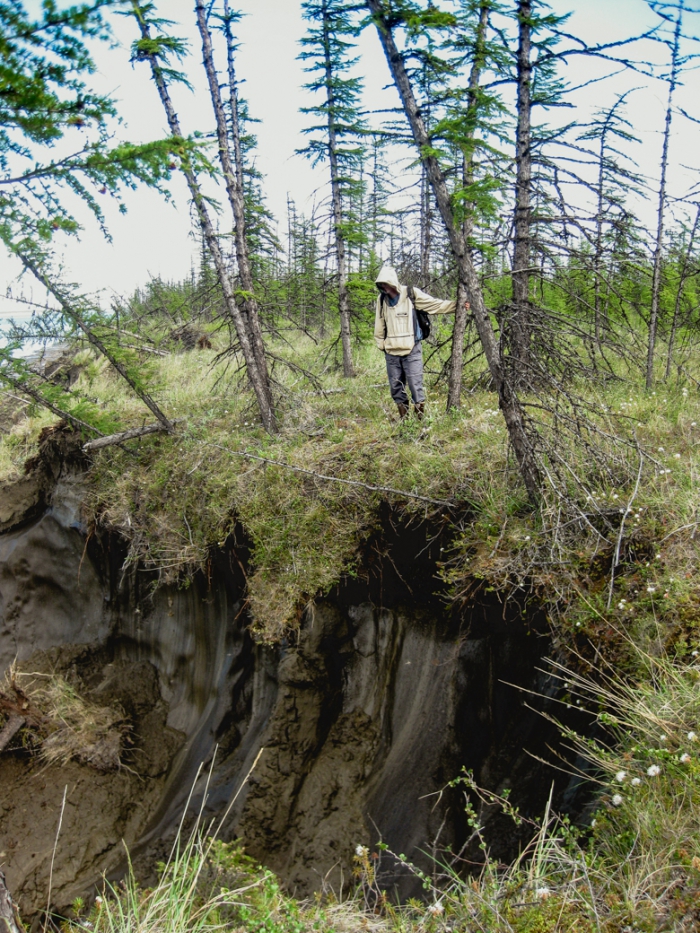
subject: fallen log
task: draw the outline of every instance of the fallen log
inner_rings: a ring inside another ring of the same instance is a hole
[[[161,423],[152,424],[111,435],[105,436],[89,441],[83,445],[83,451],[87,453],[109,446],[118,444],[147,435],[164,432],[168,429]]]
[[[22,929],[18,921],[18,915],[10,894],[6,886],[5,876],[0,869],[0,933],[23,933]]]

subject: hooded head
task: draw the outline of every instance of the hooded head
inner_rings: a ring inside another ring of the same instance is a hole
[[[397,292],[400,292],[400,285],[396,271],[391,265],[384,265],[381,270],[375,282],[379,290],[382,291],[381,285],[387,285]]]

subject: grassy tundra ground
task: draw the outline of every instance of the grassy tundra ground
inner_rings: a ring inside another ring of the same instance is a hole
[[[551,488],[536,515],[526,503],[493,394],[478,388],[466,396],[461,412],[445,413],[442,388],[430,390],[427,418],[398,423],[385,384],[382,356],[369,347],[357,353],[358,378],[344,383],[311,341],[274,347],[275,354],[316,373],[315,385],[297,371],[277,365],[281,431],[271,438],[256,423],[248,392],[210,349],[144,357],[144,374],[164,411],[179,420],[175,437],[158,436],[96,453],[89,476],[88,522],[120,530],[131,543],[130,557],[182,581],[206,563],[210,549],[239,526],[253,543],[249,595],[255,633],[270,642],[297,624],[305,604],[356,568],[362,543],[377,525],[380,502],[389,499],[413,517],[441,512],[455,527],[441,571],[446,599],[465,599],[485,586],[548,607],[557,646],[571,654],[573,673],[562,671],[563,702],[585,706],[598,715],[607,741],[593,745],[569,736],[595,762],[601,791],[598,814],[581,836],[549,813],[534,833],[532,848],[508,868],[487,861],[481,877],[466,883],[445,867],[425,883],[428,902],[399,909],[384,903],[374,884],[374,853],[358,849],[354,893],[338,902],[340,892],[312,904],[298,904],[282,894],[273,878],[231,849],[197,840],[163,871],[158,888],[140,892],[133,882],[82,916],[98,930],[211,930],[220,926],[246,931],[379,930],[597,931],[694,929],[699,920],[700,848],[700,742],[700,582],[697,571],[699,398],[695,389],[673,384],[647,394],[636,376],[623,372],[601,392],[591,383],[573,388],[596,409],[597,443],[608,446],[609,468],[562,436],[558,448],[579,485],[567,493],[582,505],[586,520],[573,520]],[[70,392],[109,414],[110,424],[131,427],[145,422],[144,410],[104,362],[83,351],[81,376]],[[55,416],[29,409],[0,440],[0,471],[6,479],[18,473]],[[467,805],[478,833],[478,795],[464,776]],[[605,679],[606,664],[624,665],[628,680]],[[610,567],[617,547],[621,561],[611,586]],[[553,429],[554,416],[542,414],[543,430]],[[588,658],[598,673],[587,681]]]

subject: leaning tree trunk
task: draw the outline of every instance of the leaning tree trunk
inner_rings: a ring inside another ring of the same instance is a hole
[[[270,389],[258,367],[254,349],[244,318],[236,302],[234,291],[215,229],[211,221],[205,200],[189,158],[185,154],[182,158],[181,168],[187,182],[197,213],[204,240],[211,255],[224,296],[226,311],[235,328],[244,358],[248,378],[255,394],[262,422],[267,431],[271,433],[276,430],[276,421],[273,408],[269,401]],[[155,54],[147,51],[147,47],[138,53],[138,59],[148,61],[166,116],[171,135],[183,139],[179,122],[164,75]],[[132,6],[144,44],[152,42],[151,35],[138,0],[132,0]]]
[[[337,137],[335,125],[337,105],[332,88],[332,65],[327,13],[324,4],[323,17],[323,44],[324,52],[328,121],[328,145],[331,179],[332,212],[338,279],[338,295],[343,361],[343,373],[345,377],[353,377],[355,373],[353,365],[350,326],[350,315],[345,237],[343,233],[343,215]]]
[[[484,300],[477,274],[466,246],[462,230],[455,221],[446,179],[435,156],[429,154],[430,142],[402,57],[395,44],[382,0],[367,0],[367,6],[372,16],[417,147],[425,166],[456,262],[460,282],[470,299],[476,327],[499,400],[499,406],[503,414],[522,478],[533,505],[539,500],[541,481],[532,442],[527,430],[524,413],[517,394],[502,368],[496,336]]]
[[[684,4],[684,0],[680,0],[675,26],[668,94],[662,150],[657,219],[657,228],[653,264],[651,305],[649,321],[646,372],[646,389],[652,389],[654,378],[653,372],[655,348],[658,325],[660,293],[661,289],[661,272],[663,256],[663,238],[664,234],[668,159],[672,118],[673,99],[679,76],[680,58],[680,44]]]
[[[478,111],[478,92],[481,73],[484,66],[485,52],[485,42],[490,6],[489,2],[485,2],[480,6],[472,67],[470,73],[466,115],[467,137],[465,144],[463,182],[466,190],[474,181],[474,140]],[[463,372],[464,339],[468,316],[466,305],[467,296],[462,286],[458,291],[450,364],[447,406],[448,410],[460,407]],[[463,235],[466,249],[470,251],[470,245],[474,228],[474,204],[468,204],[466,216],[463,225]]]
[[[512,310],[510,322],[510,349],[515,377],[518,383],[526,383],[530,354],[530,264],[532,252],[531,235],[531,196],[532,174],[531,125],[531,90],[532,74],[531,51],[531,32],[532,0],[518,0],[519,39],[517,57],[517,119],[516,142],[516,201],[514,223],[514,243],[512,281]]]
[[[242,159],[238,113],[238,104],[234,62],[234,45],[230,25],[228,0],[224,0],[224,25],[227,48],[229,87],[231,106],[231,131],[234,147],[233,160],[230,151],[225,112],[213,58],[213,51],[204,2],[197,0],[196,9],[198,27],[202,41],[203,59],[216,121],[219,155],[228,197],[234,220],[234,236],[237,262],[241,283],[245,296],[241,302],[245,315],[248,331],[263,384],[266,389],[270,408],[273,404],[269,384],[269,378],[258,308],[254,293],[254,284],[250,266],[246,233]]]
[[[104,343],[86,323],[71,297],[55,284],[37,264],[32,257],[17,249],[15,253],[27,271],[31,273],[58,302],[63,312],[85,335],[88,341],[99,353],[105,357],[136,394],[152,412],[159,422],[164,430],[169,432],[173,431],[173,425],[151,396],[138,383]]]

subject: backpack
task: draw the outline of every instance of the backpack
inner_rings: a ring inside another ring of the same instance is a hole
[[[408,296],[417,317],[420,328],[422,333],[423,339],[427,339],[430,335],[431,329],[431,324],[430,317],[427,312],[420,310],[415,307],[415,299],[413,286],[409,285],[407,289]],[[382,305],[386,300],[386,295],[382,292]]]

